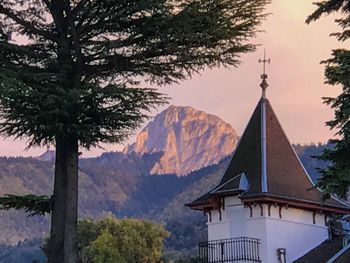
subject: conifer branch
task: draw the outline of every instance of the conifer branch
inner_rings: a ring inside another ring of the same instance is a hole
[[[23,210],[31,216],[29,217],[36,216],[43,216],[48,213],[51,213],[52,208],[51,205],[51,198],[45,195],[41,196],[33,195],[32,194],[21,196],[8,194],[0,198],[0,210],[10,210],[8,209]]]
[[[14,21],[23,27],[25,31],[28,31],[32,33],[33,34],[39,35],[46,38],[54,41],[57,39],[55,35],[54,34],[42,29],[37,28],[34,24],[33,22],[30,22],[23,19],[17,14],[14,13],[10,10],[0,5],[0,14],[2,14],[6,16]]]

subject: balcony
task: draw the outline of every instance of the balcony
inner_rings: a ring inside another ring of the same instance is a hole
[[[239,238],[226,239],[203,242],[200,242],[199,247],[199,255],[201,263],[238,263],[245,262],[249,263],[258,262],[262,262],[259,255],[260,241],[259,239],[244,237],[237,237]]]

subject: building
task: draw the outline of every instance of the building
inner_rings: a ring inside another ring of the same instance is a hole
[[[188,205],[191,209],[203,211],[207,215],[208,221],[208,242],[200,243],[200,257],[203,262],[261,262],[265,263],[290,262],[326,262],[337,254],[344,255],[346,245],[341,237],[330,239],[330,221],[336,216],[342,216],[350,213],[350,209],[348,205],[334,198],[322,202],[322,192],[315,187],[286,136],[269,101],[266,97],[267,81],[267,74],[262,74],[262,95],[245,130],[229,165],[219,184],[213,189]],[[334,250],[325,261],[319,261],[321,256],[315,252],[329,250],[326,246],[337,242],[338,246],[334,245]]]

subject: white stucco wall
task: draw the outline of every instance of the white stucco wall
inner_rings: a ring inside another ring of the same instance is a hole
[[[260,206],[252,207],[253,216],[250,218],[250,209],[244,207],[239,198],[235,197],[230,197],[225,199],[225,210],[221,211],[223,220],[219,221],[219,211],[212,211],[212,222],[208,222],[208,240],[215,240],[239,237],[246,237],[257,238],[261,240],[260,251],[260,256],[264,263],[278,263],[277,252],[278,248],[287,248],[287,263],[292,262],[306,253],[321,243],[328,238],[328,231],[324,221],[324,216],[319,214],[315,214],[315,225],[313,222],[313,213],[309,211],[292,208],[281,208],[282,218],[279,217],[279,207],[275,207],[271,206],[271,215],[268,217],[268,206],[263,204],[263,216],[261,216],[261,210]]]
[[[276,256],[276,250],[279,248],[287,248],[287,262],[292,262],[305,254],[312,249],[316,247],[328,238],[328,229],[325,225],[324,216],[319,214],[315,214],[315,224],[313,224],[313,212],[294,208],[282,209],[282,217],[280,220],[278,208],[271,208],[271,217],[266,217],[267,245],[267,256],[270,263],[278,262]],[[272,259],[276,258],[276,260]]]
[[[234,220],[235,222],[235,220],[232,216],[231,209],[227,209],[232,206],[239,205],[240,209],[238,211],[242,211],[244,212],[243,206],[238,198],[234,197],[229,197],[231,198],[226,198],[225,203],[225,210],[221,210],[221,218],[222,220],[220,222],[220,216],[218,211],[211,211],[211,217],[212,219],[210,223],[209,219],[210,217],[208,213],[208,240],[217,240],[221,239],[232,238],[232,234],[230,230],[232,226],[231,225]]]

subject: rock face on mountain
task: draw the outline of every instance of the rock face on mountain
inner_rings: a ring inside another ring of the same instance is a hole
[[[191,107],[185,107],[171,106],[156,116],[137,136],[136,142],[126,147],[123,151],[127,154],[134,152],[140,155],[147,153],[163,152],[164,153],[160,159],[154,166],[151,171],[152,174],[175,174],[182,176],[206,166],[217,163],[226,156],[232,153],[236,145],[238,137],[235,131],[230,124],[226,123],[216,116],[208,114],[202,111],[198,111]]]

